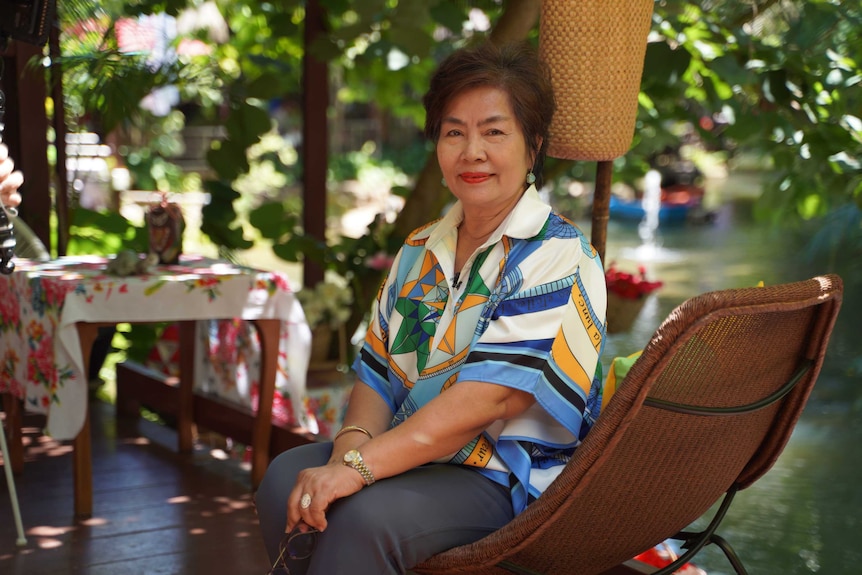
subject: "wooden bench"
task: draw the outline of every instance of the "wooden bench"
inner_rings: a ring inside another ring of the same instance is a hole
[[[164,417],[175,418],[179,416],[179,379],[146,367],[137,362],[127,361],[116,365],[116,411],[118,417],[138,417],[142,406]],[[225,400],[213,395],[205,395],[195,391],[193,398],[193,420],[195,424],[255,448],[253,430],[257,415],[251,408]],[[268,453],[270,458],[290,448],[315,441],[315,437],[309,430],[299,427],[287,427],[272,421]]]

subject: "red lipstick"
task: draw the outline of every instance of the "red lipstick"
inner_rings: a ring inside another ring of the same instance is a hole
[[[464,181],[469,184],[477,184],[482,183],[486,181],[490,178],[490,174],[482,172],[466,172],[461,174],[460,173],[460,178]]]

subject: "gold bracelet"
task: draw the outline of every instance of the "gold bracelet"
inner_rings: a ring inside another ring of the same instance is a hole
[[[354,425],[350,425],[342,428],[333,438],[333,442],[339,438],[342,434],[355,431],[363,433],[368,436],[369,439],[373,439],[372,434],[366,429],[362,427]]]

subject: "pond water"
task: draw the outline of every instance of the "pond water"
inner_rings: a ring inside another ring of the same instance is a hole
[[[789,575],[819,573],[830,575],[862,574],[862,394],[860,375],[851,373],[850,364],[862,355],[858,324],[862,323],[862,306],[852,292],[859,291],[862,278],[845,278],[845,298],[821,376],[791,439],[775,466],[755,485],[739,493],[719,532],[733,545],[752,575]],[[642,348],[663,319],[683,300],[706,291],[755,285],[761,280],[768,284],[799,280],[836,270],[805,261],[790,234],[768,229],[752,220],[750,201],[740,200],[717,202],[714,222],[659,229],[658,249],[644,252],[636,223],[609,222],[606,260],[628,271],[636,271],[638,262],[645,264],[650,279],[661,279],[665,285],[647,301],[631,332],[609,335],[603,358],[605,368],[614,356],[625,355]],[[728,575],[734,572],[717,548],[704,549],[695,561],[711,575]]]

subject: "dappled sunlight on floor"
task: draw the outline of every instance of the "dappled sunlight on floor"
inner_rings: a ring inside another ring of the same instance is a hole
[[[235,458],[214,458],[209,449],[201,448],[186,456],[176,452],[176,434],[168,428],[142,420],[136,423],[114,420],[112,406],[93,404],[93,517],[83,520],[74,520],[71,446],[39,435],[40,425],[26,424],[25,472],[16,480],[27,541],[26,547],[16,549],[13,522],[4,519],[12,515],[8,498],[0,497],[0,573],[51,573],[99,575],[106,573],[264,573],[269,567],[257,522],[248,473]],[[0,485],[5,496],[6,485]]]

